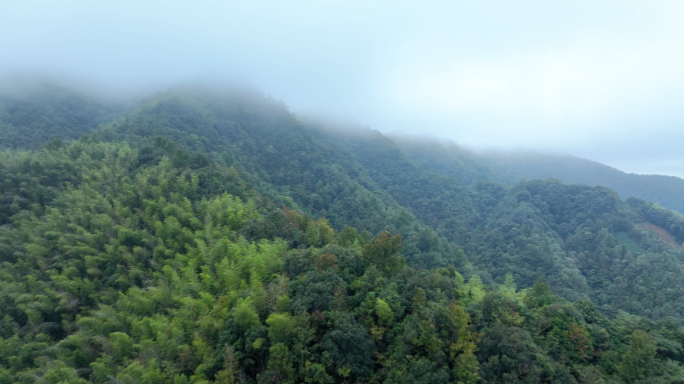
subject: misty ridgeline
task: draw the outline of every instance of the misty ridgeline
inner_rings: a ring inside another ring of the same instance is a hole
[[[684,181],[675,177],[633,175],[581,158],[535,153],[480,153],[451,143],[296,117],[285,105],[250,89],[225,89],[186,85],[156,94],[135,103],[119,102],[58,86],[41,86],[2,94],[0,104],[0,383],[684,383],[684,216]]]

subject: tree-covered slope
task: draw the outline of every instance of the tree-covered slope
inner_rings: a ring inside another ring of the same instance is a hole
[[[452,265],[467,275],[474,269],[489,284],[502,283],[506,274],[511,272],[522,287],[530,287],[538,277],[546,279],[554,290],[568,299],[591,298],[608,313],[626,309],[656,318],[667,316],[684,317],[684,275],[680,270],[681,249],[649,238],[650,230],[634,224],[650,222],[619,199],[611,190],[581,186],[569,186],[550,181],[508,187],[488,182],[465,186],[453,177],[429,171],[416,165],[388,138],[372,130],[350,131],[332,131],[304,125],[281,104],[248,90],[236,91],[208,90],[204,88],[180,88],[150,99],[133,112],[113,122],[94,135],[92,139],[149,143],[161,135],[174,141],[187,150],[209,154],[219,164],[231,166],[261,194],[271,199],[274,204],[307,213],[315,219],[324,218],[339,230],[348,225],[376,234],[383,230],[403,234],[405,247],[403,254],[411,266],[426,268]],[[601,240],[582,237],[586,232],[618,239],[606,249]],[[662,266],[674,273],[664,281],[654,276]],[[659,297],[650,303],[643,303],[643,296]],[[662,291],[665,281],[673,288]],[[196,161],[191,158],[177,161]]]
[[[30,86],[0,90],[0,148],[8,148],[19,149],[36,148],[53,138],[58,137],[65,139],[76,139],[82,135],[95,129],[100,125],[125,112],[127,108],[125,104],[111,101],[82,92],[45,82],[41,82]]]
[[[372,177],[415,215],[433,228],[436,232],[464,250],[477,273],[487,282],[502,283],[506,274],[511,273],[522,286],[530,287],[539,276],[546,279],[557,293],[571,300],[589,298],[602,307],[605,312],[615,314],[619,309],[656,317],[675,316],[681,318],[684,310],[684,302],[679,296],[684,293],[684,272],[680,261],[684,255],[680,246],[684,238],[678,237],[674,245],[666,244],[644,225],[648,223],[675,233],[682,220],[664,223],[620,200],[616,193],[606,188],[563,184],[555,180],[522,182],[513,187],[482,180],[467,187],[457,181],[412,162],[396,141],[371,130],[333,130],[317,127],[318,135],[347,149],[367,169]],[[671,272],[663,279],[657,275],[663,270]],[[642,202],[651,209],[658,209],[651,204]]]
[[[92,135],[70,143],[56,143],[38,151],[7,154],[2,163],[4,174],[16,174],[27,163],[35,165],[33,178],[43,182],[39,169],[50,171],[55,194],[48,199],[30,194],[10,211],[9,223],[0,228],[0,295],[2,315],[0,322],[0,381],[11,383],[232,383],[236,382],[387,383],[445,383],[634,382],[669,383],[682,379],[684,329],[675,321],[663,319],[656,322],[623,313],[610,321],[588,301],[569,302],[553,294],[545,283],[537,282],[532,289],[518,290],[510,274],[501,285],[486,286],[476,274],[467,282],[455,268],[411,269],[400,259],[401,238],[384,231],[369,239],[350,226],[338,231],[297,211],[272,205],[232,168],[217,164],[204,154],[189,152],[165,137],[133,143],[101,141]],[[578,208],[566,204],[557,213],[561,216]],[[69,172],[53,173],[67,161],[72,165]]]
[[[522,179],[508,173],[495,170],[488,164],[483,161],[477,153],[462,147],[451,141],[440,140],[430,137],[393,133],[386,134],[402,152],[418,166],[455,177],[464,184],[471,185],[483,180],[494,180],[510,184],[515,184]]]
[[[537,179],[556,178],[566,183],[571,183],[606,186],[614,190],[624,199],[635,197],[650,201],[680,212],[684,212],[684,180],[674,176],[629,174],[596,162],[567,155],[554,155],[535,153],[519,153],[517,154],[490,154],[486,160],[492,167],[501,171],[511,173],[525,179]]]
[[[301,210],[316,218],[326,218],[337,230],[349,225],[373,233],[386,230],[402,234],[405,240],[404,254],[411,264],[424,267],[454,265],[465,268],[467,262],[462,252],[436,236],[431,228],[420,221],[398,202],[370,176],[367,170],[342,148],[318,139],[282,104],[249,90],[209,90],[205,88],[184,87],[150,99],[135,111],[110,123],[92,137],[103,140],[137,142],[148,142],[160,135],[175,141],[185,149],[210,154],[218,164],[235,167],[244,178],[252,183],[258,192],[273,200],[273,204]]]
[[[597,162],[568,155],[558,155],[535,152],[475,152],[467,150],[452,143],[395,134],[390,136],[406,155],[418,164],[439,172],[452,175],[464,183],[469,184],[482,180],[492,180],[512,184],[525,180],[554,178],[568,184],[583,184],[593,186],[604,186],[615,190],[622,199],[634,197],[660,204],[665,207],[684,213],[684,180],[673,176],[629,174]]]
[[[431,169],[395,141],[373,130],[338,131],[303,123],[282,104],[249,90],[223,90],[183,87],[159,94],[74,142],[54,139],[31,151],[0,151],[0,382],[345,383],[672,383],[684,380],[684,265],[684,216],[640,199],[621,200],[613,190],[550,180],[527,181],[512,185],[486,180],[487,168],[469,160],[442,163],[472,178],[467,183],[441,169]]]
[[[144,149],[142,160],[151,156],[149,146],[163,136],[193,154],[173,158],[174,163],[204,166],[212,162],[231,167],[259,193],[274,204],[307,213],[314,219],[324,218],[340,231],[346,224],[374,234],[386,229],[404,236],[404,255],[411,266],[427,268],[453,265],[468,276],[473,270],[489,284],[502,283],[506,273],[512,273],[521,286],[530,287],[538,277],[546,279],[554,290],[568,299],[591,298],[608,313],[626,309],[657,318],[669,315],[681,317],[684,312],[680,289],[683,277],[679,270],[680,247],[663,244],[656,238],[649,242],[652,228],[640,224],[662,225],[618,200],[610,191],[582,186],[565,186],[552,181],[519,184],[516,188],[485,181],[466,186],[453,177],[430,171],[416,164],[390,139],[372,130],[334,131],[304,125],[281,104],[250,90],[212,90],[196,87],[183,87],[153,97],[132,112],[115,120],[83,140],[125,142]],[[57,188],[54,180],[60,172],[72,173],[68,159],[51,171],[53,176],[36,178],[43,165],[25,162],[21,171],[7,175],[8,192],[4,194],[4,221],[15,210],[30,207],[29,194],[43,204],[49,203]],[[587,232],[605,234],[616,241],[608,250],[587,244],[603,244],[599,239],[580,237]],[[654,275],[664,266],[674,273],[669,280],[659,280]],[[646,305],[641,298],[649,295],[660,298]],[[656,282],[668,281],[672,288],[665,291]],[[572,207],[557,213],[560,205]],[[79,183],[73,174],[69,182]],[[615,285],[626,280],[626,286]]]

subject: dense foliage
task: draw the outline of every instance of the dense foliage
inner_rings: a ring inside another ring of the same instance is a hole
[[[465,185],[452,176],[424,169],[385,136],[371,130],[339,131],[303,124],[280,103],[247,91],[221,92],[187,88],[155,96],[138,107],[74,141],[34,139],[28,150],[5,150],[0,159],[0,383],[490,383],[672,383],[684,381],[684,269],[684,217],[643,200],[622,201],[608,188],[564,184],[556,180],[522,182],[514,186],[484,180]],[[471,163],[470,174],[483,171]]]
[[[85,133],[89,132],[118,115],[125,112],[127,108],[124,104],[110,101],[49,83],[40,82],[35,84],[23,84],[7,87],[3,83],[3,88],[0,92],[0,149],[36,148],[50,139],[57,137],[68,139],[76,139]]]
[[[634,197],[658,203],[667,208],[684,213],[684,180],[673,176],[630,174],[597,162],[568,155],[549,154],[529,151],[511,152],[478,152],[470,151],[452,143],[392,134],[392,138],[413,161],[436,171],[454,176],[467,185],[482,180],[494,180],[513,185],[523,180],[555,178],[563,182],[608,187],[614,190],[624,199]]]

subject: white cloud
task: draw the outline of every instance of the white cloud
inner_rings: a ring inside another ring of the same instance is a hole
[[[637,102],[648,102],[664,93],[676,91],[684,86],[684,34],[678,34],[662,41],[656,40],[630,46],[606,39],[586,39],[567,47],[508,54],[492,59],[463,61],[456,57],[440,65],[416,66],[411,63],[397,70],[391,83],[394,96],[402,108],[439,109],[455,114],[476,112],[501,115],[513,119],[523,116],[535,116],[540,123],[556,123],[565,119],[592,117],[604,113],[612,113],[626,104]]]
[[[671,137],[684,123],[681,104],[684,93],[684,11],[683,1],[591,0],[557,1],[460,0],[390,1],[333,0],[251,1],[232,0],[95,2],[84,0],[5,0],[0,8],[0,30],[1,74],[12,70],[63,73],[124,87],[171,83],[206,74],[248,77],[268,93],[282,99],[294,109],[321,110],[347,116],[381,130],[421,131],[454,139],[464,144],[565,150],[596,159],[612,146],[614,155],[631,156],[637,146],[659,147],[649,139],[655,132]],[[615,148],[616,136],[629,136],[633,139],[619,141],[624,148]]]

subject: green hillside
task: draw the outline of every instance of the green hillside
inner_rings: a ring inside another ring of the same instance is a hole
[[[411,160],[430,169],[453,176],[468,185],[480,180],[494,180],[512,185],[524,180],[555,178],[567,184],[583,184],[593,186],[603,186],[615,190],[622,199],[634,197],[660,204],[664,207],[684,213],[684,179],[671,176],[629,174],[597,162],[568,155],[556,155],[529,151],[507,152],[473,152],[451,143],[403,135],[391,134],[391,138]]]
[[[5,145],[0,163],[0,383],[675,383],[684,381],[684,216],[640,199],[622,200],[611,189],[539,179],[510,185],[499,181],[491,168],[464,151],[460,158],[447,149],[432,156],[369,129],[331,130],[323,124],[303,123],[282,104],[251,90],[222,90],[185,86],[151,97],[129,112],[108,104],[95,108],[86,96],[79,100],[84,108],[55,108],[41,115],[43,126],[31,119],[6,122],[1,133],[26,131],[30,141]],[[75,116],[89,116],[66,133],[60,132]],[[24,110],[31,111],[37,101],[24,101]],[[76,132],[91,132],[69,141]]]
[[[614,192],[606,188],[563,184],[555,180],[522,182],[512,187],[484,180],[467,187],[441,173],[435,173],[410,161],[393,141],[371,130],[353,133],[336,130],[327,132],[331,140],[349,149],[356,157],[395,198],[409,208],[420,219],[430,225],[437,233],[463,249],[479,275],[487,282],[502,284],[506,274],[511,272],[519,284],[530,287],[538,277],[544,277],[558,294],[572,300],[590,298],[607,313],[615,314],[618,309],[659,317],[675,315],[683,308],[676,295],[664,297],[666,290],[682,286],[682,282],[665,283],[658,275],[660,268],[669,265],[680,273],[681,244],[684,237],[677,237],[677,246],[663,246],[651,230],[646,230],[639,224],[654,221],[642,211],[635,212],[631,205],[622,202]],[[633,268],[650,275],[646,281],[664,283],[646,288],[655,302],[663,303],[663,308],[645,307],[647,300],[637,292],[645,289],[634,279]],[[675,224],[662,220],[652,224],[677,232]],[[630,281],[629,287],[615,285],[616,281]],[[649,254],[647,258],[638,260],[635,254]],[[661,210],[645,202],[651,211]],[[681,308],[672,312],[673,306]]]
[[[0,149],[34,149],[51,139],[57,137],[65,139],[78,139],[82,134],[92,131],[100,125],[125,112],[128,108],[125,104],[111,101],[61,86],[43,82],[11,90],[0,89]]]

